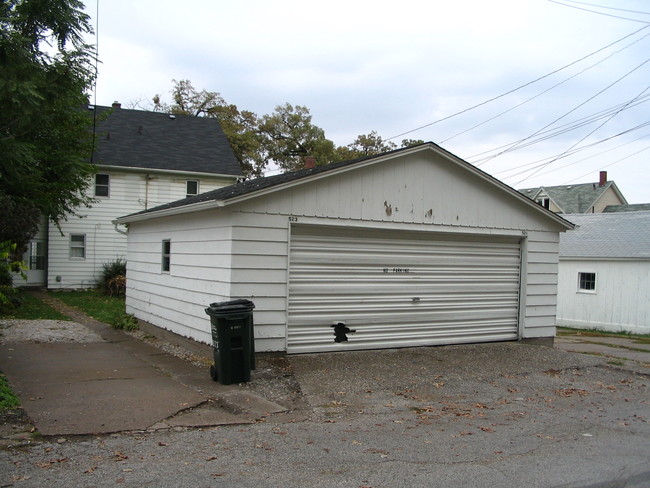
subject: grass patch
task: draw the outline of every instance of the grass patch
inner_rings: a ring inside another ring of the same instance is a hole
[[[4,413],[6,411],[15,409],[19,407],[20,403],[18,399],[11,389],[4,375],[0,373],[0,412]]]
[[[650,334],[636,334],[625,332],[617,332],[605,331],[597,329],[576,329],[564,327],[557,327],[557,336],[572,336],[597,337],[618,337],[632,339],[636,342],[650,344]]]
[[[88,315],[104,323],[112,324],[115,317],[125,315],[125,301],[123,298],[107,296],[96,290],[85,290],[81,291],[65,291],[49,292],[50,296],[59,300],[70,306],[78,308]]]
[[[5,310],[0,314],[0,318],[7,319],[40,320],[38,319],[49,320],[70,320],[70,319],[48,305],[44,303],[27,292],[23,290],[19,290],[16,295],[19,305],[11,309]]]

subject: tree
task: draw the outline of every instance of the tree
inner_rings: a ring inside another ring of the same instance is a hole
[[[90,111],[82,109],[89,104],[85,93],[91,88],[94,77],[92,47],[84,43],[83,35],[92,32],[87,15],[82,12],[83,4],[77,0],[4,0],[0,5],[0,197],[4,210],[11,209],[11,223],[2,226],[0,239],[17,244],[19,254],[36,231],[40,213],[57,223],[83,205],[88,206],[93,200],[83,193],[95,169],[89,162],[92,140]]]
[[[263,116],[259,126],[259,130],[263,138],[263,146],[266,153],[265,159],[273,162],[283,170],[288,171],[296,170],[304,167],[304,158],[308,156],[315,158],[316,165],[328,164],[336,159],[336,153],[334,143],[325,137],[324,131],[311,123],[312,118],[307,108],[302,106],[294,106],[287,103],[282,106],[277,106],[272,114]]]

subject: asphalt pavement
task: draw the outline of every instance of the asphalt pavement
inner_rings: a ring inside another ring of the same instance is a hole
[[[288,356],[260,354],[250,383],[226,386],[211,381],[206,366],[198,366],[121,332],[68,310],[75,320],[102,338],[81,343],[6,343],[0,346],[0,364],[41,436],[8,431],[0,458],[0,486],[240,486],[321,486],[382,487],[413,486],[650,487],[650,397],[647,384],[650,352],[646,344],[584,336],[557,338],[555,348],[514,342]],[[194,352],[209,359],[209,348],[197,346]]]

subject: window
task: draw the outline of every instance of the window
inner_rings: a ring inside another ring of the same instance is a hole
[[[596,292],[596,273],[590,272],[578,272],[578,291],[583,292]]]
[[[199,181],[195,180],[187,180],[186,183],[186,197],[194,196],[199,194]]]
[[[45,270],[45,243],[41,241],[32,241],[30,245],[29,270]]]
[[[171,246],[171,241],[168,239],[162,241],[162,267],[161,265],[162,272],[170,272],[170,268]]]
[[[109,174],[95,174],[95,196],[102,197],[109,197],[110,179]]]
[[[85,251],[86,249],[86,236],[82,234],[72,234],[70,237],[70,258],[85,259],[86,255]]]
[[[544,208],[549,209],[550,207],[550,199],[547,197],[542,197],[537,199],[537,203],[544,207]]]

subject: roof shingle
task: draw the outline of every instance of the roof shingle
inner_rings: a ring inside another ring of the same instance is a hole
[[[97,140],[93,156],[93,162],[100,165],[193,172],[237,176],[242,176],[240,167],[231,146],[218,121],[214,118],[196,117],[180,115],[173,116],[163,113],[96,106],[97,124],[96,132]]]

